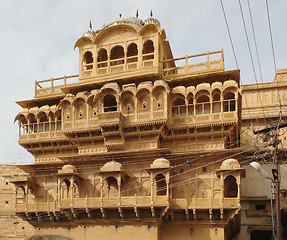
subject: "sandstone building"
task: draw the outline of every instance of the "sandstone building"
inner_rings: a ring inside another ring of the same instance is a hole
[[[268,169],[272,155],[270,146],[259,148],[269,140],[254,135],[253,130],[263,127],[278,118],[279,111],[285,120],[287,105],[287,73],[283,70],[278,72],[273,83],[240,86],[239,70],[225,71],[223,50],[182,57],[174,58],[165,33],[158,20],[152,16],[144,21],[136,17],[122,17],[106,24],[96,31],[91,28],[76,42],[75,47],[79,49],[79,75],[36,81],[34,99],[17,102],[22,108],[15,120],[19,125],[19,144],[34,156],[35,164],[19,166],[24,173],[13,176],[15,209],[17,216],[33,227],[35,234],[56,234],[77,239],[246,239],[255,239],[261,234],[272,234],[270,181],[259,178],[248,165],[252,160],[264,161]],[[281,161],[286,161],[283,149],[286,144],[286,134],[282,131]],[[282,177],[281,189],[287,189],[286,182]],[[287,172],[286,163],[282,164],[282,174]],[[282,203],[287,202],[283,190]],[[257,183],[264,183],[260,189]]]

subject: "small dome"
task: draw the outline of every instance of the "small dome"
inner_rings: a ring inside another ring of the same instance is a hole
[[[107,172],[122,171],[122,164],[113,160],[111,161],[110,161],[104,164],[104,166],[99,170],[102,172]]]
[[[98,33],[112,26],[123,24],[132,24],[138,26],[143,26],[144,24],[142,20],[138,18],[134,17],[121,17],[117,19],[116,19],[105,24],[96,31],[96,33]]]
[[[170,161],[164,158],[157,158],[159,159],[155,159],[151,165],[150,168],[169,168],[170,166]]]
[[[223,161],[221,165],[220,169],[235,169],[240,168],[240,166],[239,162],[235,159],[228,159],[224,161]]]
[[[144,21],[144,25],[153,24],[158,26],[159,27],[160,27],[160,23],[157,19],[153,18],[149,18]]]
[[[77,168],[75,166],[68,164],[66,166],[65,164],[62,168],[62,170],[67,171],[68,170],[72,170],[73,172],[77,172]]]
[[[111,161],[110,161],[106,163],[105,164],[103,167],[103,168],[116,167],[122,167],[122,164],[113,160]]]
[[[151,10],[150,17],[151,18],[149,18],[144,21],[144,25],[153,24],[157,25],[160,29],[160,23],[157,19],[153,18],[153,14]]]

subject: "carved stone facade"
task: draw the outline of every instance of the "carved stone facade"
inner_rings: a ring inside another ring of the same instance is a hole
[[[95,32],[91,29],[76,42],[75,47],[79,49],[79,75],[35,82],[35,99],[18,102],[22,109],[15,119],[19,125],[19,143],[35,157],[35,164],[19,166],[25,173],[14,177],[12,181],[15,186],[15,210],[17,215],[34,227],[36,234],[57,234],[75,239],[172,239],[176,238],[229,239],[236,237],[244,240],[249,233],[240,233],[241,221],[242,192],[248,194],[243,184],[248,156],[254,155],[254,149],[242,150],[241,142],[248,140],[242,132],[248,132],[247,106],[243,99],[244,95],[249,99],[248,86],[239,87],[239,70],[224,71],[223,50],[175,59],[158,20],[151,17],[144,21],[137,18],[126,18],[122,17],[104,25]],[[283,100],[286,107],[287,101]]]

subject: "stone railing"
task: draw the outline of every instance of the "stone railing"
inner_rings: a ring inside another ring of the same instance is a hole
[[[179,199],[171,199],[167,196],[138,196],[134,196],[122,197],[110,197],[84,198],[64,199],[59,202],[40,202],[25,204],[27,203],[22,203],[16,204],[16,212],[36,212],[55,211],[59,211],[60,209],[77,208],[106,208],[131,207],[148,208],[153,206],[156,207],[165,207],[169,206],[176,209],[190,209],[194,208],[199,209],[222,208],[240,208],[240,198],[226,198],[222,199],[208,198],[201,198]]]
[[[178,208],[185,209],[190,208],[188,209],[195,208],[200,209],[219,208],[239,208],[240,206],[240,199],[238,198],[222,198],[224,199],[216,198],[192,198],[190,199],[172,199],[171,202],[171,207],[174,208]]]
[[[192,55],[179,58],[164,60],[163,63],[163,76],[166,78],[175,76],[180,75],[186,75],[202,73],[218,71],[224,71],[224,63],[223,50],[218,51],[210,52],[194,55]],[[206,60],[203,60],[204,57],[206,57]],[[218,58],[216,59],[213,58]]]
[[[39,97],[49,95],[61,94],[62,93],[60,89],[76,83],[79,81],[78,77],[80,76],[78,75],[72,75],[70,76],[65,76],[57,78],[53,78],[46,80],[35,81],[35,97]]]

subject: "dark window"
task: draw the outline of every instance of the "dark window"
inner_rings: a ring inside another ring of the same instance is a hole
[[[255,207],[255,209],[260,210],[265,210],[266,209],[266,205],[264,204],[256,204]]]
[[[257,231],[252,231],[250,235],[250,240],[268,240],[273,239],[272,236],[272,231],[259,231],[255,230]]]
[[[117,110],[117,105],[116,98],[112,95],[108,94],[110,95],[106,95],[104,98],[104,112],[118,111]]]

